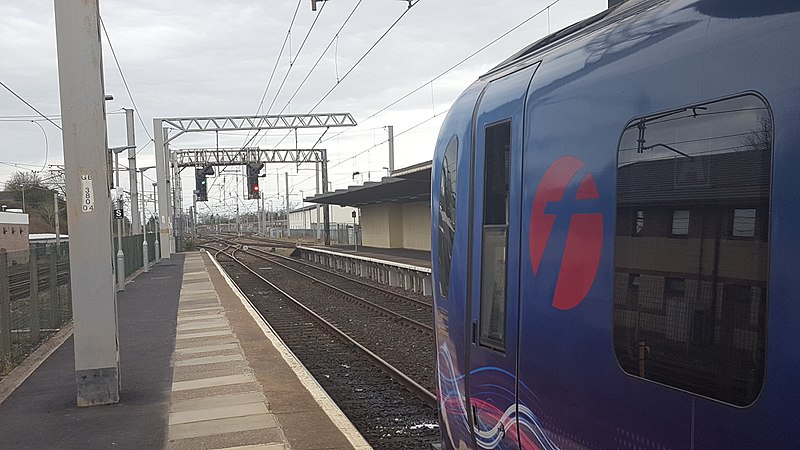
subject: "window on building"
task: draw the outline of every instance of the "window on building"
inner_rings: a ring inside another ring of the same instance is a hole
[[[633,234],[641,237],[630,240],[628,227],[618,227],[614,253],[616,277],[613,321],[615,353],[622,369],[630,375],[738,406],[752,405],[763,385],[766,360],[766,318],[768,294],[768,228],[771,183],[772,117],[762,98],[749,94],[718,101],[694,105],[635,119],[624,129],[618,150],[617,199],[618,221],[633,218]],[[648,232],[642,236],[645,216],[638,211],[647,211]],[[686,239],[663,239],[667,235]]]
[[[438,259],[439,293],[444,298],[448,297],[449,291],[453,241],[456,229],[456,200],[458,149],[458,137],[454,135],[448,144],[443,157],[439,196]]]
[[[505,348],[506,314],[507,234],[508,224],[509,180],[509,165],[511,138],[511,121],[506,121],[486,127],[485,131],[483,213],[483,236],[481,286],[480,344],[503,352]]]

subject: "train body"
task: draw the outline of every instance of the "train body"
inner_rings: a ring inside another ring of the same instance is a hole
[[[795,1],[695,0],[646,0],[627,2],[533,44],[478,79],[456,100],[443,124],[436,145],[432,175],[432,251],[440,422],[444,448],[548,449],[553,448],[796,448],[800,439],[800,277],[795,265],[800,254],[800,190],[796,171],[800,166],[800,3]]]

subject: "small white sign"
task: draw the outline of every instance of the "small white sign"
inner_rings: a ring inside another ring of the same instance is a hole
[[[81,208],[82,212],[86,213],[93,212],[94,206],[94,199],[92,179],[92,174],[82,174],[81,177],[82,206]]]

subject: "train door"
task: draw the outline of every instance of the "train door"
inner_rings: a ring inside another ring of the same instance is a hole
[[[469,354],[468,391],[471,421],[477,448],[518,448],[516,413],[517,356],[518,348],[519,273],[521,210],[521,175],[523,148],[524,105],[529,82],[538,64],[489,82],[479,102],[475,119],[475,142],[473,157],[470,259],[471,344]]]

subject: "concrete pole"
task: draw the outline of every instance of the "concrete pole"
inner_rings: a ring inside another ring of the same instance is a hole
[[[393,126],[388,126],[388,134],[389,156],[389,164],[390,176],[394,169],[394,141]]]
[[[122,245],[123,223],[124,221],[122,217],[117,220],[117,242],[118,250],[116,254],[117,291],[125,291],[125,259]],[[121,194],[122,190],[119,183],[119,177],[120,169],[118,161],[119,153],[114,150],[115,178],[115,204],[118,209],[122,209]]]
[[[128,169],[131,199],[131,230],[134,235],[142,234],[142,228],[140,220],[138,195],[139,197],[139,189],[137,185],[136,170],[137,165],[136,160],[134,113],[133,109],[125,109],[126,117],[128,154]]]
[[[165,144],[167,136],[167,130],[163,126],[161,119],[154,119],[154,141],[157,173],[155,187],[157,187],[157,223],[162,224],[169,224],[168,219],[170,214],[169,195],[169,168],[167,164]],[[162,229],[159,225],[159,234],[157,242],[166,242],[163,254],[167,257],[170,255],[170,229]],[[156,254],[159,255],[159,260],[162,253],[160,247]]]
[[[141,211],[142,216],[141,219],[143,242],[142,246],[143,264],[143,271],[148,274],[149,270],[149,252],[147,240],[146,219],[146,210],[144,190],[144,172],[148,169],[153,167],[149,167],[140,169],[140,174],[141,182],[140,184],[142,188],[141,203],[142,208]]]
[[[287,236],[291,238],[291,232],[289,220],[289,212],[290,208],[289,195],[289,185],[288,172],[285,172],[285,176],[286,206],[286,218]]]
[[[74,199],[67,203],[71,245],[81,251],[70,252],[70,271],[73,308],[76,393],[78,407],[118,403],[120,384],[117,314],[116,297],[111,259],[113,250],[110,223],[110,196],[102,63],[98,1],[55,0],[55,18],[64,158],[67,198]]]

